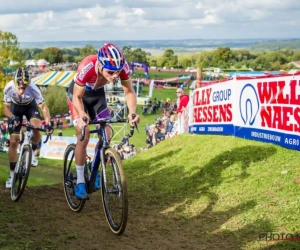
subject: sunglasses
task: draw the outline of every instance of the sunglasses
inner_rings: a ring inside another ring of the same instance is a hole
[[[121,71],[121,70],[114,71],[108,70],[105,71],[110,75],[119,75]]]
[[[180,93],[181,94],[183,92],[176,92],[177,94]]]
[[[18,89],[20,90],[20,89],[24,90],[28,87],[26,86],[21,86],[23,87],[17,86]]]

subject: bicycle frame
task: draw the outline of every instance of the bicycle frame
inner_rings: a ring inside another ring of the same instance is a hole
[[[116,121],[108,119],[103,119],[101,120],[88,122],[91,124],[100,125],[98,126],[100,127],[90,131],[90,134],[97,133],[99,137],[99,140],[97,145],[95,149],[95,154],[92,162],[91,163],[91,168],[90,172],[91,172],[89,179],[87,181],[87,189],[88,193],[91,193],[97,191],[94,187],[94,182],[96,177],[97,171],[98,170],[99,170],[100,163],[102,164],[103,182],[101,185],[104,185],[106,189],[106,182],[105,165],[103,161],[104,157],[104,153],[107,148],[110,148],[109,141],[107,138],[106,129],[105,131],[106,126],[110,126],[109,123],[114,123],[127,122],[129,121],[124,119],[114,120]],[[133,125],[135,126],[130,126],[130,131],[128,135],[126,136],[131,137],[132,137],[134,133],[134,128],[138,129],[137,124]],[[84,136],[84,127],[81,132],[81,136],[80,140],[83,140]]]
[[[105,174],[105,169],[103,164],[102,159],[104,159],[104,153],[105,149],[110,147],[108,142],[106,133],[105,129],[106,125],[100,124],[100,128],[93,130],[90,131],[90,134],[97,133],[99,137],[98,143],[96,146],[95,151],[96,151],[93,159],[91,163],[91,172],[90,177],[87,184],[89,193],[96,191],[94,188],[94,182],[96,177],[97,171],[98,169],[99,171],[100,163],[102,163],[102,167]],[[104,180],[104,186],[106,181],[107,180]]]
[[[31,139],[33,135],[33,131],[31,130],[38,130],[44,132],[46,132],[46,130],[39,128],[35,128],[31,125],[23,124],[20,125],[26,127],[26,132],[24,134],[24,138],[23,136],[22,141],[21,148],[19,150],[20,153],[18,159],[15,169],[15,172],[18,172],[19,168],[19,164],[21,160],[23,149],[25,145],[30,145],[30,149],[31,147]],[[51,140],[51,135],[47,135],[46,140],[43,142],[46,143],[50,137]]]
[[[15,168],[12,180],[11,195],[11,199],[16,202],[20,199],[26,186],[30,171],[32,152],[32,144],[31,140],[33,135],[33,129],[35,130],[44,131],[45,133],[45,130],[39,128],[35,128],[30,125],[22,124],[19,126],[24,126],[26,127],[26,131],[20,143],[21,143],[18,160]],[[27,151],[25,162],[21,160],[23,159],[22,158]],[[47,135],[47,139],[43,142],[46,143],[50,137],[50,135]]]
[[[20,152],[19,155],[17,163],[15,168],[15,172],[18,172],[19,170],[19,164],[21,161],[23,149],[25,145],[30,145],[31,148],[31,140],[32,134],[33,136],[32,130],[27,127],[26,128],[26,132],[24,134],[24,138],[21,140],[23,141],[21,145],[21,147],[19,151]],[[27,158],[26,160],[28,160]]]
[[[128,215],[128,197],[126,179],[121,160],[116,150],[110,147],[110,140],[105,128],[110,127],[114,133],[114,131],[110,124],[117,123],[127,123],[128,119],[100,119],[96,121],[90,121],[85,117],[83,117],[83,121],[88,125],[92,124],[97,125],[96,129],[88,131],[88,127],[84,126],[81,127],[81,137],[78,138],[78,141],[84,141],[85,133],[89,131],[89,134],[97,134],[99,138],[92,161],[89,156],[86,156],[86,161],[84,169],[84,176],[88,195],[89,194],[99,189],[95,187],[95,181],[101,167],[100,174],[102,202],[106,219],[110,228],[115,235],[120,235],[125,231]],[[79,212],[83,209],[85,202],[89,198],[88,196],[84,199],[77,198],[75,189],[77,184],[78,179],[75,158],[76,144],[72,143],[65,150],[63,167],[64,181],[63,186],[66,199],[68,204],[72,211]],[[127,136],[128,138],[133,136],[135,126],[138,131],[137,124],[130,126],[130,131]],[[88,168],[91,171],[88,173]]]

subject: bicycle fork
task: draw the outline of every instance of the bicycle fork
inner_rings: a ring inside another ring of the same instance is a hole
[[[21,172],[20,171],[20,165],[22,161],[23,153],[23,149],[25,144],[24,143],[21,145],[20,152],[18,158],[18,160],[16,164],[14,172],[17,173]],[[27,154],[26,157],[25,162],[29,161],[29,154]],[[22,173],[20,174],[24,174],[26,173]]]
[[[118,196],[120,196],[120,194],[122,191],[122,189],[120,185],[119,186],[119,181],[120,181],[118,176],[116,167],[114,163],[114,160],[113,162],[111,158],[110,160],[111,168],[113,181],[113,185],[109,187],[111,188],[109,189],[108,190],[107,183],[106,167],[107,165],[103,162],[102,170],[103,168],[103,187],[106,192],[110,194],[115,194]],[[103,155],[103,158],[101,158],[106,160]]]

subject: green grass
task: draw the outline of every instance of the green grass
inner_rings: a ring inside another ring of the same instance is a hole
[[[37,168],[31,168],[30,177],[28,181],[28,186],[50,185],[58,183],[62,177],[62,171],[63,173],[62,166],[62,161],[60,160],[52,160],[43,158],[39,158],[39,164]],[[2,153],[0,153],[0,184],[3,185],[7,179],[9,174],[9,165],[8,154]]]
[[[155,97],[158,100],[162,100],[166,101],[167,99],[174,100],[177,98],[176,93],[176,89],[170,89],[154,88],[151,100],[153,101]],[[141,97],[145,97],[148,96],[149,92],[149,86],[143,86],[142,91],[142,93]],[[188,93],[186,89],[185,88],[185,92]]]
[[[187,75],[190,73],[188,72],[179,72],[161,71],[149,71],[149,75],[150,79],[160,79],[176,77],[180,75]],[[136,70],[134,71],[135,75],[133,75],[133,79],[136,76],[140,77],[144,77],[144,71],[142,70]]]
[[[187,242],[193,243],[200,242],[204,249],[220,249],[225,243],[227,249],[299,249],[299,242],[271,242],[259,241],[259,234],[266,232],[281,233],[297,233],[299,229],[300,200],[299,195],[300,179],[299,152],[287,149],[274,145],[226,136],[184,134],[162,142],[151,149],[123,162],[126,174],[130,204],[139,210],[130,220],[142,220],[146,217],[150,221],[149,214],[153,209],[156,213],[156,218],[152,219],[152,224],[143,225],[148,234],[152,229],[170,238],[176,231],[187,236]],[[56,161],[40,159],[41,166],[31,170],[30,185],[61,183],[61,161]],[[1,154],[0,181],[4,181],[2,174],[7,167],[1,163],[7,160],[7,155]],[[155,223],[157,218],[164,218],[159,220],[159,224]],[[182,242],[181,246],[189,244]],[[143,234],[143,228],[139,233]]]
[[[300,177],[299,152],[268,144],[223,136],[197,135],[185,134],[159,144],[151,150],[141,153],[137,156],[125,162],[126,172],[130,179],[129,192],[133,196],[139,196],[153,204],[162,204],[161,212],[167,216],[182,220],[202,217],[202,231],[208,234],[212,239],[228,235],[228,239],[234,238],[240,242],[240,248],[235,247],[231,249],[259,249],[264,242],[258,242],[259,234],[265,232],[276,232],[297,233],[299,229],[299,217],[297,216],[300,212],[299,184],[296,180]]]

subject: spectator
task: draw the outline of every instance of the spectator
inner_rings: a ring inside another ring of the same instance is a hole
[[[148,124],[146,124],[145,129],[146,135],[148,135],[149,128],[150,128]]]
[[[160,127],[156,125],[154,129],[154,133],[153,133],[155,141],[154,144],[155,145],[161,141],[165,139],[165,134],[161,132],[160,128],[158,128]]]
[[[58,129],[61,130],[62,130],[63,125],[63,121],[61,120],[59,120],[58,123]]]
[[[177,113],[180,114],[181,114],[188,104],[189,100],[189,97],[186,93],[185,95],[183,89],[179,88],[176,91],[178,98]]]
[[[165,132],[166,134],[171,132],[173,127],[174,122],[172,122],[168,116],[165,116],[163,119],[163,121],[165,125]]]
[[[58,130],[59,123],[59,119],[57,117],[56,119],[56,127]]]
[[[156,144],[156,143],[154,135],[153,136],[154,130],[154,126],[152,125],[151,124],[148,135],[146,140],[147,148],[149,148],[154,147],[152,146]]]
[[[5,135],[6,134],[6,130],[7,128],[5,123],[3,122],[1,122],[1,126],[0,127],[2,135]]]

